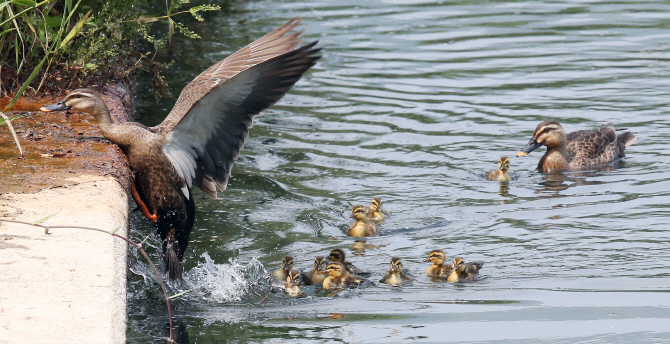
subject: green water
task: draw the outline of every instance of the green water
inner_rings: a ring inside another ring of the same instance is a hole
[[[432,1],[391,0],[385,1],[241,1],[191,27],[204,37],[201,41],[174,40],[176,69],[167,76],[175,94],[205,68],[295,16],[302,17],[305,41],[319,40],[324,58],[277,104],[256,120],[226,191],[215,201],[196,191],[197,219],[185,260],[186,287],[171,286],[171,294],[199,285],[195,291],[174,301],[180,343],[323,343],[494,342],[517,343],[617,343],[664,342],[670,340],[670,207],[669,97],[670,91],[670,4],[661,1],[573,2]],[[568,133],[612,122],[637,134],[638,142],[627,150],[628,158],[604,170],[546,176],[534,171],[543,149],[510,161],[513,180],[506,189],[483,178],[502,154],[511,156],[527,143],[536,124],[549,118],[560,121]],[[308,298],[294,300],[268,291],[265,274],[277,268],[282,255],[293,254],[298,269],[310,269],[313,258],[337,247],[344,248],[356,264],[372,271],[376,282],[386,270],[391,256],[399,256],[417,279],[402,289],[379,284],[329,297],[321,291],[307,288]],[[157,284],[145,264],[131,255],[128,307],[128,341],[132,343],[163,343],[167,335],[166,312]],[[479,282],[467,284],[434,283],[423,277],[427,253],[437,247],[448,254],[486,262]],[[389,217],[363,252],[352,252],[353,239],[346,236],[351,206],[381,197]],[[145,124],[157,124],[168,113],[176,99],[162,100],[158,106],[150,95],[137,100],[138,119]],[[133,238],[140,239],[153,230],[139,214],[133,214]],[[137,84],[141,95],[153,85],[146,77]],[[148,244],[160,245],[154,236]]]

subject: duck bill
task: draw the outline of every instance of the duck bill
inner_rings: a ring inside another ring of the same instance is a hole
[[[349,215],[349,218],[355,218],[355,216],[356,215],[353,214]]]
[[[430,262],[430,259],[424,259],[423,262]]]
[[[519,157],[526,155],[541,146],[543,144],[538,143],[535,139],[531,139],[527,145],[521,150],[517,152],[516,156]]]
[[[68,110],[71,108],[67,106],[64,104],[66,103],[61,101],[55,104],[49,105],[44,106],[40,108],[40,111],[48,112],[55,111],[61,111]]]

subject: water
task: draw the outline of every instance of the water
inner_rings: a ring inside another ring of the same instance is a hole
[[[171,294],[198,287],[174,302],[180,343],[445,342],[567,343],[660,342],[670,340],[670,259],[668,221],[670,197],[670,149],[668,103],[670,68],[670,5],[659,1],[612,2],[356,1],[268,1],[238,2],[192,27],[204,37],[199,41],[175,40],[176,71],[168,76],[175,93],[203,69],[295,16],[303,17],[304,41],[320,40],[324,58],[283,100],[256,120],[228,188],[216,201],[196,192],[197,218],[185,262],[187,287],[171,287]],[[544,148],[511,162],[512,181],[507,188],[483,178],[502,154],[511,156],[527,143],[536,124],[547,119],[559,120],[568,132],[612,122],[637,134],[638,142],[627,150],[628,158],[607,169],[545,176],[534,170]],[[322,291],[307,288],[308,298],[294,300],[270,292],[264,274],[277,268],[282,255],[293,254],[297,268],[308,270],[314,257],[337,247],[345,248],[354,263],[373,271],[372,281],[381,278],[392,256],[400,256],[416,278],[412,285],[400,289],[380,284],[330,297]],[[142,262],[132,261],[129,289],[129,343],[162,342],[167,334],[166,311],[155,281]],[[428,265],[420,261],[435,247],[468,260],[486,261],[480,282],[460,285],[430,282],[421,274]],[[345,236],[352,205],[367,204],[373,196],[381,197],[390,216],[362,252],[352,252],[353,239]],[[140,121],[155,125],[169,112],[174,100],[164,100],[158,107],[150,96],[138,99]],[[139,240],[153,230],[135,213],[133,237]],[[150,80],[140,80],[140,92],[151,86]]]

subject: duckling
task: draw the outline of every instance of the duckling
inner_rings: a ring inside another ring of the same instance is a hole
[[[561,125],[555,121],[544,121],[537,126],[529,143],[517,153],[517,157],[526,155],[542,145],[546,146],[547,150],[537,166],[544,174],[554,171],[591,169],[598,166],[612,163],[621,158],[625,157],[624,149],[637,141],[636,136],[630,132],[616,133],[616,131],[625,130],[625,128],[616,129],[612,124],[598,128],[573,132],[566,135]]]
[[[351,274],[347,272],[345,267],[343,263],[337,262],[330,262],[327,267],[327,270],[330,276],[329,276],[322,282],[323,289],[329,290],[336,289],[341,289],[349,287],[356,287],[368,280],[366,280]]]
[[[358,268],[351,263],[345,260],[345,252],[341,249],[334,249],[330,251],[329,260],[332,262],[338,262],[342,263],[345,267],[347,272],[356,275],[369,275],[371,272],[363,270]]]
[[[314,261],[313,265],[313,269],[308,273],[303,275],[303,280],[306,285],[320,284],[324,281],[328,274],[328,272],[326,269],[326,258],[322,256],[317,256]]]
[[[499,169],[488,172],[486,177],[488,181],[510,182],[511,178],[508,172],[510,166],[509,162],[509,158],[506,156],[502,156],[499,160],[498,165]]]
[[[441,277],[445,278],[451,274],[453,270],[453,266],[447,265],[443,265],[446,260],[446,254],[441,250],[435,250],[429,252],[429,258],[425,259],[424,262],[431,262],[434,264],[425,270],[425,274],[429,277]]]
[[[374,222],[378,224],[382,222],[387,216],[381,211],[382,200],[376,197],[371,200],[369,210],[370,208],[370,212],[367,213],[368,217],[369,220]]]
[[[462,257],[454,257],[453,270],[447,278],[447,282],[459,282],[474,281],[478,279],[479,270],[481,269],[484,263],[479,261],[469,263],[465,263]]]
[[[398,286],[404,282],[412,279],[403,269],[401,259],[397,257],[393,257],[391,260],[390,267],[388,271],[380,281],[380,283],[384,283],[389,284],[394,286]]]
[[[293,257],[289,256],[285,256],[282,260],[281,267],[275,271],[274,271],[272,275],[281,281],[287,281],[289,273],[290,272],[296,270],[292,270],[294,262]]]
[[[376,236],[377,232],[376,228],[374,224],[370,222],[368,214],[372,214],[372,211],[361,205],[357,205],[352,208],[352,214],[348,217],[357,219],[350,227],[348,232],[348,236],[357,237]]]
[[[294,297],[303,297],[306,295],[297,284],[301,277],[299,272],[295,270],[291,270],[288,274],[285,286],[285,291],[289,296]]]

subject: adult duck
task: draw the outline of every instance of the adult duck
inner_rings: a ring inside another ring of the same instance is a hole
[[[57,111],[70,110],[90,113],[96,118],[103,134],[107,139],[121,147],[128,157],[133,171],[132,195],[142,212],[155,226],[163,241],[162,249],[166,272],[171,280],[181,279],[182,268],[180,263],[186,250],[195,215],[195,206],[190,188],[196,186],[212,198],[217,198],[217,189],[226,190],[232,166],[244,144],[254,117],[282,98],[319,57],[314,47],[317,42],[298,47],[301,42],[298,38],[302,32],[290,33],[301,21],[293,19],[205,70],[184,88],[172,110],[162,123],[154,127],[147,127],[136,122],[113,123],[106,105],[100,97],[90,90],[81,89],[71,92],[62,100],[55,104],[42,107],[41,111]]]
[[[538,165],[538,169],[544,173],[549,173],[554,171],[573,170],[571,171],[590,169],[612,163],[621,158],[625,157],[624,149],[637,141],[636,136],[630,132],[616,133],[616,131],[625,130],[625,128],[615,129],[613,125],[609,124],[603,127],[587,130],[578,131],[566,134],[561,125],[555,121],[544,121],[537,126],[530,141],[522,150],[517,153],[517,157],[526,155],[542,145],[546,146],[547,150]]]

